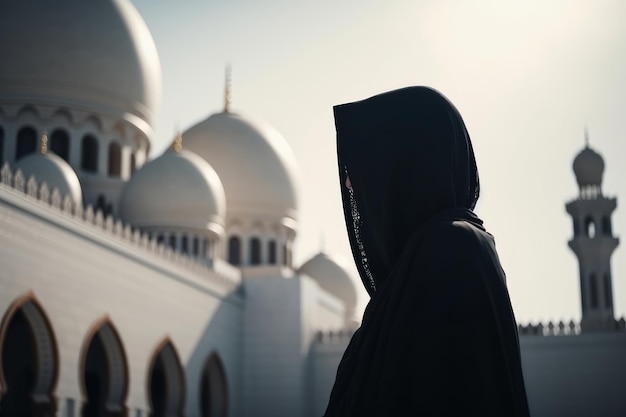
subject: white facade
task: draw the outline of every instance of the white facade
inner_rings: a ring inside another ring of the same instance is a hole
[[[0,37],[19,41],[0,45],[0,56],[7,57],[0,69],[0,417],[15,414],[67,417],[89,416],[316,417],[324,412],[339,361],[357,324],[355,280],[332,254],[320,253],[300,267],[293,265],[292,246],[298,230],[297,164],[286,141],[271,127],[228,111],[228,95],[225,109],[192,126],[162,155],[148,162],[153,116],[161,92],[159,58],[145,23],[127,0],[103,0],[51,2],[40,0],[35,13],[23,1],[0,14]],[[626,404],[619,391],[626,381],[626,335],[623,321],[615,322],[612,308],[602,310],[604,327],[570,325],[520,326],[522,356],[532,416],[626,415]],[[574,205],[579,208],[602,207],[597,230],[615,207],[615,200],[598,201],[602,170],[597,159],[588,152],[576,163],[584,186],[593,185]],[[577,246],[582,269],[599,265],[609,272],[611,253],[618,241],[610,235],[612,250],[597,247],[602,240],[580,235],[587,240]],[[37,60],[50,55],[56,57],[44,70],[28,71]]]

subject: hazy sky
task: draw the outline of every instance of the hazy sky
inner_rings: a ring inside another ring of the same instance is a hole
[[[232,63],[233,111],[265,120],[281,132],[293,149],[300,167],[299,226],[295,258],[299,264],[323,247],[351,259],[341,208],[336,170],[335,137],[331,106],[409,85],[429,85],[443,92],[461,111],[473,141],[481,177],[482,194],[477,211],[496,240],[518,322],[581,318],[577,259],[566,245],[572,234],[572,223],[563,206],[579,192],[570,164],[584,145],[584,126],[589,128],[590,145],[605,157],[604,193],[618,198],[618,208],[613,217],[614,235],[626,235],[626,181],[626,1],[471,1],[254,0],[133,0],[154,36],[163,70],[163,96],[152,154],[158,156],[171,141],[176,125],[184,130],[223,107],[224,65]],[[612,259],[616,315],[626,315],[626,248],[619,246]]]

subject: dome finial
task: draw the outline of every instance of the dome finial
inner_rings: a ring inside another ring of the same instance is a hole
[[[179,129],[173,141],[171,148],[173,151],[178,152],[182,151],[183,147],[183,141],[182,134]]]
[[[226,65],[225,72],[225,80],[224,103],[224,112],[227,112],[226,113],[230,111],[231,99],[231,68],[230,63]]]
[[[588,128],[586,125],[584,129],[584,133],[585,147],[588,148],[589,146],[589,135]]]
[[[42,133],[40,140],[40,152],[43,156],[44,155],[47,153],[48,146],[48,142],[47,131],[44,130]]]

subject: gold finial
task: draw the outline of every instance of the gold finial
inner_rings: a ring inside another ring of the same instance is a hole
[[[585,126],[584,133],[585,147],[588,148],[589,146],[589,135],[587,126]]]
[[[45,131],[43,131],[40,140],[40,152],[43,156],[44,155],[47,153],[48,145],[48,141],[47,132]]]
[[[231,68],[230,64],[226,64],[225,75],[225,80],[224,103],[224,112],[228,112],[230,111],[231,99]]]
[[[176,152],[180,152],[183,148],[183,142],[182,135],[179,130],[179,132],[176,135],[176,136],[172,144],[171,149]]]

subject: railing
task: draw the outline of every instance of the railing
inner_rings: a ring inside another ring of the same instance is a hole
[[[90,204],[84,208],[81,204],[75,204],[69,195],[62,196],[58,188],[50,189],[46,182],[38,182],[33,175],[26,179],[21,170],[12,171],[6,162],[0,171],[0,188],[16,191],[30,199],[36,204],[49,208],[67,217],[80,222],[82,226],[91,227],[105,232],[108,236],[112,236],[139,249],[146,251],[189,270],[202,273],[213,271],[213,260],[193,257],[172,249],[168,246],[158,242],[156,238],[152,238],[148,233],[144,233],[119,219],[115,219],[113,215],[105,215],[101,209],[94,209]],[[218,283],[233,288],[240,283],[216,274],[211,274],[212,279]]]

